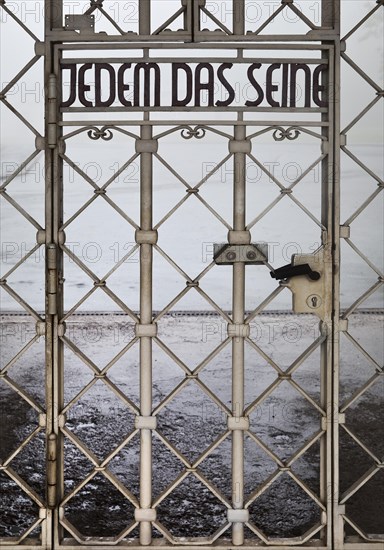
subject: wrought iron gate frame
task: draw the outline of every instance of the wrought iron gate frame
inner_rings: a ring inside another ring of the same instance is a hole
[[[251,36],[244,34],[244,27],[234,24],[235,35],[226,40],[209,32],[203,32],[193,20],[198,5],[194,2],[185,23],[191,31],[184,34],[185,43],[179,43],[181,36],[166,32],[155,36],[150,34],[148,0],[140,0],[140,37],[127,37],[127,42],[121,43],[121,37],[99,35],[97,39],[101,50],[170,45],[182,49],[187,43],[189,48],[209,49],[216,47],[210,42],[222,42],[225,48],[280,48],[287,46],[294,50],[323,49],[329,52],[330,79],[329,86],[334,99],[323,119],[329,115],[331,131],[328,136],[329,150],[323,164],[323,199],[327,202],[323,209],[327,214],[328,235],[323,235],[324,243],[332,243],[332,306],[324,327],[328,337],[322,346],[323,376],[322,387],[325,392],[322,405],[326,411],[327,444],[323,449],[323,459],[327,463],[325,479],[322,484],[327,513],[327,540],[314,547],[320,550],[381,550],[382,541],[344,542],[344,506],[340,504],[338,474],[339,453],[338,436],[339,425],[343,423],[343,414],[339,412],[339,333],[345,330],[344,319],[340,319],[339,291],[340,239],[346,236],[341,234],[339,209],[340,201],[340,147],[344,145],[340,127],[340,62],[342,55],[339,27],[339,0],[323,0],[323,13],[322,28],[306,35],[287,36],[277,35]],[[47,510],[41,510],[42,530],[42,547],[74,549],[81,547],[91,550],[111,548],[111,544],[93,543],[89,545],[66,542],[61,545],[59,524],[61,520],[57,506],[57,485],[62,476],[62,443],[59,435],[62,428],[62,345],[63,329],[59,322],[62,312],[60,289],[56,284],[62,268],[62,257],[57,252],[62,244],[60,232],[61,222],[62,173],[59,147],[63,126],[57,100],[57,79],[59,75],[59,52],[64,48],[87,49],[89,42],[94,49],[95,38],[59,30],[62,25],[62,0],[45,0],[46,16],[45,42],[38,45],[38,55],[44,55],[45,62],[46,102],[46,216],[45,239],[47,245],[46,287],[47,291],[46,328],[46,384],[47,482]],[[239,545],[247,549],[264,546],[277,550],[288,546],[294,550],[305,547],[306,543],[294,545],[287,540],[278,545],[269,543],[242,544],[242,521],[234,521],[233,541],[218,541],[212,544],[199,544],[198,548],[229,548]],[[141,293],[142,302],[141,321],[144,325],[152,324],[152,309],[147,290],[151,277],[151,270],[147,263],[141,274],[146,280]],[[142,151],[142,192],[151,193],[150,152]],[[117,546],[137,549],[150,544],[150,518],[144,514],[141,520],[141,545]],[[244,321],[244,310],[241,297],[243,290],[240,283],[239,292],[240,298],[235,307],[234,323],[242,325]],[[149,365],[151,336],[147,333],[141,336],[142,357]],[[150,392],[143,392],[141,416],[151,416]],[[140,230],[152,232],[151,213],[143,209]],[[144,115],[141,139],[152,140],[151,121]],[[235,140],[244,141],[246,123],[240,117],[236,123]],[[145,456],[149,457],[151,432],[148,428],[142,428],[142,444],[147,450]],[[151,495],[148,486],[143,490],[141,508],[151,510]],[[151,464],[145,459],[142,464],[142,478],[150,478]],[[153,243],[143,241],[140,245],[143,256],[147,253],[151,255]],[[233,343],[233,353],[239,355],[241,365],[242,343],[236,338]],[[175,548],[174,544],[152,542],[151,548]],[[234,435],[239,441],[233,448],[241,449],[242,430],[234,430]],[[244,221],[240,214],[235,230],[244,230]],[[147,378],[146,388],[151,388],[150,373],[147,369],[143,371]],[[237,387],[237,402],[243,402],[242,389]],[[20,544],[22,548],[34,549],[40,546],[33,544]],[[241,170],[235,177],[235,181],[243,181]],[[236,199],[242,201],[241,185]],[[234,2],[234,13],[242,3]],[[320,41],[323,45],[315,47],[310,43]],[[241,264],[236,267],[241,281]],[[243,458],[239,454],[236,460],[240,465]],[[291,0],[283,0],[282,5],[289,4]],[[182,121],[171,121],[175,126]],[[244,157],[238,156],[240,165]],[[328,184],[332,187],[324,194]],[[191,541],[182,546],[195,544]],[[301,45],[292,43],[301,40]],[[249,125],[256,126],[253,120]],[[7,541],[1,543],[8,547]]]

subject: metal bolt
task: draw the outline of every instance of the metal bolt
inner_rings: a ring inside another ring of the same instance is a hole
[[[226,258],[230,261],[231,261],[235,260],[236,256],[236,253],[232,251],[231,251],[226,254]]]
[[[246,255],[247,259],[251,260],[255,260],[256,258],[256,252],[251,250],[249,251],[248,251]]]

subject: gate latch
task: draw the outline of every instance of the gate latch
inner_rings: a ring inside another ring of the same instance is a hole
[[[237,262],[242,262],[248,264],[261,265],[268,261],[268,243],[231,244],[225,243],[221,244],[214,244],[214,253],[213,258],[216,264],[221,265],[231,265]]]
[[[327,311],[330,312],[329,302],[331,298],[331,291],[326,283],[325,269],[327,257],[330,263],[332,258],[328,258],[329,252],[327,248],[321,247],[312,254],[293,254],[291,263],[275,270],[270,273],[271,277],[277,279],[281,280],[280,284],[289,288],[292,292],[292,308],[295,313],[312,313],[317,315],[323,321]]]

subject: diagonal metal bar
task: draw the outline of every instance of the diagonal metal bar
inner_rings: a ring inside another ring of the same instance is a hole
[[[193,279],[188,275],[186,273],[165,251],[156,244],[155,243],[154,247],[157,252],[181,275],[187,282],[192,283]]]
[[[203,291],[201,287],[196,287],[195,290],[214,308],[217,313],[229,323],[233,323],[230,317],[216,303],[210,296]]]
[[[98,289],[95,286],[89,290],[69,311],[60,319],[62,323],[68,319],[85,301]]]
[[[343,504],[349,500],[351,496],[357,492],[362,487],[376,474],[381,470],[378,466],[373,466],[364,474],[346,491],[341,496],[340,500],[340,504]]]
[[[135,429],[127,436],[121,441],[119,445],[108,454],[101,463],[99,467],[105,467],[133,438],[138,434],[139,434],[139,430]]]
[[[204,13],[228,35],[233,35],[233,33],[218,19],[208,10],[203,6],[205,5],[200,5],[200,11]]]
[[[101,370],[101,374],[105,374],[111,369],[114,364],[118,361],[139,341],[139,337],[135,337],[110,361],[109,361],[107,365]]]
[[[200,362],[193,372],[194,375],[200,374],[201,371],[231,342],[231,339],[232,338],[228,337],[224,340],[213,350],[211,352],[207,357]]]
[[[370,457],[374,460],[376,464],[380,464],[380,460],[353,432],[346,424],[341,424],[341,425],[346,432]]]
[[[298,486],[299,485],[304,492],[324,511],[326,511],[326,507],[320,500],[314,492],[308,487],[304,481],[291,470],[290,469],[287,473],[295,482]]]
[[[360,257],[362,259],[367,263],[372,270],[376,272],[377,275],[381,278],[383,278],[384,276],[380,269],[375,266],[369,259],[366,255],[362,253],[358,247],[348,238],[345,239],[345,241]]]
[[[172,400],[183,388],[187,386],[190,381],[190,379],[186,377],[185,379],[180,382],[153,411],[152,415],[155,416],[159,414],[163,408],[165,408]]]
[[[346,332],[344,332],[345,335],[350,341],[369,362],[373,365],[375,369],[379,374],[383,372],[383,368],[381,366],[360,344],[347,330]]]
[[[35,335],[31,340],[27,342],[27,343],[1,370],[0,368],[0,375],[4,375],[20,358],[24,355],[35,342],[39,340],[39,335]]]
[[[158,430],[154,432],[156,435],[169,450],[182,462],[187,469],[191,467],[190,461],[188,461],[180,451]]]
[[[264,352],[250,337],[246,337],[246,341],[262,358],[276,370],[277,373],[281,375],[283,374],[283,370]]]
[[[344,223],[343,225],[347,226],[355,220],[377,196],[381,193],[383,189],[382,187],[378,187],[362,204]]]
[[[166,213],[154,227],[154,230],[158,230],[172,215],[192,196],[189,194],[185,195],[184,197],[178,201],[170,211]]]
[[[38,231],[43,229],[37,221],[27,212],[4,190],[3,189],[1,193],[0,197],[1,196],[9,202],[17,211],[35,227]]]
[[[119,307],[137,323],[139,323],[139,319],[137,315],[107,286],[101,286],[101,290],[107,294]]]
[[[251,521],[248,521],[245,525],[266,545],[268,545],[270,541],[269,540],[267,536]]]
[[[282,381],[280,378],[276,378],[250,405],[249,404],[245,411],[244,416],[249,416],[259,404],[263,401],[280,385]]]
[[[169,18],[162,24],[151,34],[156,35],[157,35],[161,33],[164,30],[172,23],[182,14],[186,11],[186,6],[183,6],[179,9]]]
[[[13,380],[6,374],[1,379],[5,382],[23,399],[36,411],[40,414],[44,414],[44,411],[40,404],[32,397],[17,383]]]
[[[292,10],[303,22],[313,30],[320,28],[314,24],[310,19],[306,17],[304,13],[297,8],[294,3],[288,3],[288,8]]]
[[[2,288],[18,303],[37,321],[43,322],[43,319],[29,304],[18,294],[3,280],[1,280],[0,283],[0,288]]]
[[[111,16],[100,6],[98,6],[98,11],[100,11],[104,16],[115,28],[121,35],[125,35],[126,34],[124,30],[121,29],[121,28]]]
[[[285,465],[283,461],[263,442],[253,431],[249,430],[248,430],[247,434],[265,453],[280,467],[285,467]]]
[[[248,499],[245,504],[246,509],[259,497],[266,491],[267,491],[272,484],[281,476],[282,476],[284,472],[278,468],[250,495],[249,495]]]
[[[346,135],[356,123],[360,121],[369,111],[376,103],[380,101],[381,97],[380,96],[376,96],[355,118],[342,130],[341,135]]]
[[[363,79],[379,93],[382,93],[383,90],[380,87],[380,86],[375,83],[356,63],[344,52],[343,51],[340,55]]]
[[[373,285],[354,302],[344,313],[341,318],[342,319],[348,319],[351,314],[367,299],[379,288],[383,285],[383,280],[380,279]]]
[[[325,334],[319,336],[311,345],[307,347],[291,365],[285,372],[285,374],[292,375],[309,356],[326,340],[327,336]]]
[[[178,477],[156,498],[153,503],[154,508],[158,507],[160,503],[176,489],[184,480],[189,474],[189,472],[185,470],[184,471],[180,473]]]
[[[377,542],[378,543],[382,545],[383,543],[383,537],[379,535],[380,536],[372,535],[368,535],[353,521],[347,516],[343,514],[342,516],[343,520],[349,524],[360,536],[363,540],[373,543]],[[376,547],[379,548],[381,547]]]
[[[102,280],[105,281],[124,263],[139,249],[140,245],[136,244],[113,266],[109,272],[102,277]]]
[[[7,467],[4,471],[23,491],[25,493],[41,508],[45,508],[45,503],[32,487],[17,474],[11,467]]]
[[[33,255],[40,247],[42,245],[38,244],[37,244],[24,256],[6,273],[1,277],[4,280],[8,279],[8,277],[24,263],[25,263],[27,259]]]
[[[192,189],[192,188],[177,171],[174,170],[162,156],[157,153],[154,153],[154,157],[158,159],[162,165],[163,164],[187,189]]]
[[[25,440],[23,440],[13,452],[9,455],[7,459],[5,459],[2,465],[4,467],[8,467],[9,464],[28,444],[38,433],[42,431],[42,427],[41,426],[37,426],[28,436]]]
[[[42,136],[23,115],[11,104],[5,99],[2,99],[3,104],[26,126],[35,136],[41,138]]]
[[[259,306],[249,314],[245,321],[246,324],[249,324],[267,305],[277,296],[283,291],[285,287],[281,285],[278,285],[275,289],[264,301],[259,304]]]
[[[194,476],[202,483],[207,487],[210,492],[228,508],[231,508],[231,505],[227,498],[223,495],[221,491],[210,482],[201,472],[197,470],[197,471],[194,472]]]
[[[286,460],[286,466],[289,467],[308,451],[307,450],[311,447],[325,434],[324,430],[321,429],[313,435],[313,437],[306,441],[303,446],[296,451],[290,458],[287,462]]]
[[[127,487],[111,472],[107,469],[103,469],[101,472],[108,481],[128,500],[137,508],[141,507],[137,499]]]
[[[270,17],[267,18],[263,23],[254,33],[256,35],[257,35],[274,20],[281,11],[285,8],[285,4],[282,4],[275,12],[274,10]]]
[[[361,161],[345,146],[342,146],[341,149],[357,164],[376,181],[382,186],[384,185],[384,181],[371,170]]]
[[[380,8],[380,3],[377,3],[377,5],[373,7],[373,9],[368,12],[351,30],[342,38],[342,41],[345,41],[355,32]]]
[[[0,95],[5,96],[18,81],[40,58],[40,56],[36,55],[22,68],[12,80],[8,83],[6,87],[1,90]]]
[[[66,414],[70,408],[72,408],[75,403],[79,400],[80,400],[83,395],[96,383],[98,379],[94,377],[88,383],[65,405],[61,412],[61,414]]]
[[[14,172],[10,175],[0,187],[1,191],[7,187],[11,181],[15,179],[26,167],[36,156],[40,154],[40,151],[36,149]]]
[[[200,379],[196,378],[195,382],[210,399],[228,416],[231,416],[231,410],[209,389]]]
[[[72,352],[88,367],[89,367],[92,372],[97,375],[100,375],[101,373],[100,369],[94,364],[92,360],[88,358],[88,356],[83,353],[69,338],[64,335],[65,336],[61,336],[61,339]]]
[[[296,389],[296,391],[300,393],[323,417],[326,417],[326,413],[310,395],[294,380],[293,379],[289,379],[288,381],[291,386]]]
[[[195,194],[196,198],[217,218],[228,230],[231,230],[232,228],[230,224],[212,207],[211,207],[209,203],[198,194]]]
[[[193,464],[192,466],[193,468],[197,468],[207,457],[211,455],[214,450],[216,450],[219,445],[230,435],[230,431],[227,431],[222,434],[214,441],[208,447]]]
[[[154,321],[155,322],[157,322],[172,309],[172,307],[186,295],[191,289],[191,287],[186,287],[167,305],[155,316]]]
[[[380,373],[376,372],[366,383],[355,392],[353,394],[341,407],[340,412],[343,413],[358,399],[373,385],[380,379],[382,373]]]
[[[189,368],[159,337],[154,337],[153,340],[178,366],[182,369],[184,373],[188,375],[192,375],[192,371]]]
[[[292,194],[288,193],[287,196],[304,212],[305,212],[310,219],[323,230],[326,230],[326,226],[321,223],[302,203]]]
[[[219,163],[215,165],[213,169],[208,172],[196,185],[193,189],[200,189],[201,186],[219,170],[233,155],[234,154],[230,153],[223,158]]]

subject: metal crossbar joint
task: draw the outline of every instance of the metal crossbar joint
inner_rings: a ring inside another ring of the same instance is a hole
[[[186,193],[192,194],[196,194],[199,193],[200,189],[198,188],[188,188],[186,191]]]
[[[35,49],[35,54],[38,56],[44,56],[45,54],[45,43],[43,42],[37,41],[36,43],[35,41],[34,51]]]
[[[234,245],[246,245],[251,243],[251,235],[250,231],[247,230],[241,231],[230,230],[228,233],[228,240],[229,244]]]
[[[248,431],[250,426],[250,422],[248,417],[243,417],[229,416],[227,420],[227,425],[228,429],[232,431],[237,430]]]
[[[57,312],[57,289],[58,285],[57,268],[57,246],[53,243],[49,243],[46,248],[46,258],[48,274],[47,294],[48,300],[48,315],[55,315]]]
[[[349,324],[348,319],[340,319],[339,322],[339,332],[347,332],[348,330],[348,326]]]
[[[40,508],[39,511],[39,519],[46,519],[47,517],[47,510],[44,508]]]
[[[58,416],[58,424],[60,428],[64,428],[66,423],[67,417],[65,413],[63,413]]]
[[[39,427],[43,427],[42,428],[46,427],[47,423],[47,418],[46,414],[42,413],[41,412],[38,416],[38,421]]]
[[[94,190],[94,194],[99,195],[106,195],[107,191],[108,190],[104,189],[101,188],[99,189]]]
[[[158,140],[154,139],[137,139],[135,143],[135,149],[136,153],[149,153],[153,154],[157,152],[158,150]]]
[[[5,286],[7,282],[7,280],[5,279],[1,279],[0,282],[0,286]]]
[[[340,238],[344,238],[345,239],[350,238],[350,226],[341,225],[340,228]]]
[[[340,134],[340,146],[346,146],[347,144],[347,135],[345,134]]]
[[[106,467],[107,466],[96,466],[95,468],[94,466],[94,471],[98,472],[102,472],[105,471]]]
[[[228,509],[227,512],[227,518],[228,522],[233,523],[247,523],[249,520],[249,510],[247,509]]]
[[[46,332],[46,323],[43,321],[37,321],[36,324],[35,329],[36,327],[36,335],[39,336],[45,336]]]
[[[156,230],[136,230],[135,235],[135,242],[138,244],[149,244],[154,245],[157,243],[158,239],[158,231]]]
[[[95,379],[105,379],[106,377],[106,373],[95,373],[94,376]]]
[[[199,287],[199,281],[186,281],[186,286],[191,288],[195,288]]]
[[[43,228],[42,230],[38,230],[36,234],[36,240],[37,244],[41,245],[45,244],[46,240],[46,232]]]
[[[291,374],[283,373],[281,374],[278,375],[278,376],[280,380],[287,380],[287,381],[291,380]]]
[[[135,419],[135,429],[143,429],[156,430],[157,426],[157,418],[154,416],[136,416]]]
[[[288,188],[283,188],[285,189],[281,189],[280,192],[280,193],[284,195],[285,194],[290,194],[294,191],[292,189]]]
[[[230,323],[227,326],[227,332],[229,337],[236,338],[245,338],[249,337],[250,333],[250,324]]]
[[[229,143],[228,147],[229,149],[229,153],[233,154],[236,153],[242,153],[247,154],[251,153],[252,149],[252,144],[250,140],[230,140]]]
[[[59,337],[63,337],[65,335],[66,331],[66,323],[64,322],[60,323],[59,323],[57,330],[57,333]]]
[[[95,287],[105,287],[106,285],[106,281],[95,281],[94,284]]]
[[[148,324],[144,324],[136,323],[135,328],[135,335],[140,338],[143,337],[156,337],[157,335],[157,325],[156,323]]]
[[[152,522],[156,521],[157,517],[157,513],[156,509],[152,508],[144,509],[140,508],[136,508],[134,512],[134,517],[136,522]]]
[[[192,373],[190,374],[186,374],[186,378],[189,380],[197,380],[198,378],[198,374]]]
[[[279,471],[284,472],[288,472],[292,469],[288,466],[281,466],[283,467],[279,467]]]
[[[345,40],[341,40],[340,43],[340,50],[341,52],[345,52],[347,48],[347,45]]]
[[[36,149],[40,151],[44,151],[46,147],[46,141],[45,137],[41,136],[37,136],[35,139],[35,145]]]

